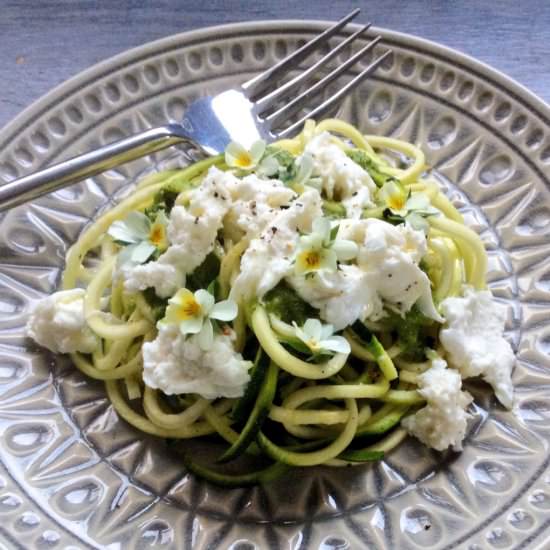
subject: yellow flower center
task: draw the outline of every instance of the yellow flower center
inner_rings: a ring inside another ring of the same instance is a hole
[[[310,339],[309,341],[308,339],[307,345],[312,352],[317,352],[321,349],[318,341],[314,339]]]
[[[315,270],[320,268],[321,262],[321,256],[319,252],[313,250],[304,252],[301,259],[304,264],[309,269]]]
[[[177,309],[177,316],[179,321],[187,320],[198,317],[201,313],[202,309],[200,305],[193,296],[184,299],[181,303]]]
[[[149,239],[151,243],[159,248],[164,247],[166,243],[165,244],[166,238],[166,232],[165,227],[161,224],[153,224],[149,235]]]
[[[403,209],[406,203],[406,197],[400,194],[393,194],[388,197],[387,202],[388,207],[393,210],[399,210]]]
[[[245,151],[242,151],[235,159],[235,165],[241,168],[246,168],[252,165],[252,159],[249,153]]]

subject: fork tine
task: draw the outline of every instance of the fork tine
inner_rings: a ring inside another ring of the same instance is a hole
[[[287,120],[291,116],[309,103],[311,99],[325,89],[328,84],[343,74],[349,67],[353,65],[379,42],[381,37],[377,36],[365,46],[352,56],[344,63],[332,71],[318,82],[289,102],[278,110],[266,117],[265,121],[270,128],[275,128]]]
[[[326,64],[340,52],[344,48],[369,29],[372,24],[369,22],[340,43],[313,65],[303,72],[302,72],[294,78],[261,98],[255,101],[256,110],[257,114],[260,114],[273,105],[281,96],[289,94],[292,90],[308,80],[320,67]]]
[[[300,48],[283,59],[267,70],[246,82],[241,86],[243,90],[250,99],[266,90],[273,81],[295,67],[313,51],[320,45],[326,41],[344,27],[345,25],[359,14],[360,10],[357,8],[351,12],[339,21],[308,42]]]
[[[392,54],[392,50],[388,50],[367,67],[336,93],[299,120],[284,130],[274,135],[277,139],[287,137],[291,134],[299,129],[303,125],[306,120],[319,116],[323,116],[327,111],[352,91],[369,75],[382,63],[385,58]]]

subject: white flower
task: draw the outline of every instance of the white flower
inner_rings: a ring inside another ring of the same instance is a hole
[[[311,233],[300,237],[295,264],[295,270],[297,274],[305,274],[321,270],[336,271],[337,267],[337,261],[347,261],[352,259],[358,254],[358,247],[356,243],[352,241],[334,238],[331,234],[331,222],[326,218],[318,218],[313,221]]]
[[[213,341],[213,327],[211,319],[227,322],[233,320],[238,314],[238,305],[233,300],[227,300],[216,303],[214,296],[207,291],[202,289],[198,290],[194,293],[187,289],[180,289],[169,301],[165,317],[161,322],[167,324],[178,324],[181,334],[198,334],[197,339],[201,349],[206,350],[211,348]]]
[[[263,140],[259,140],[252,144],[250,150],[245,149],[243,146],[236,142],[230,142],[225,151],[225,161],[228,166],[242,170],[252,170],[257,166],[265,152],[266,144]]]
[[[297,162],[298,170],[294,181],[295,185],[307,185],[314,188],[321,193],[323,184],[321,177],[313,177],[314,163],[312,155],[304,152]]]
[[[389,179],[381,188],[378,195],[383,201],[392,214],[404,218],[406,223],[414,229],[426,232],[429,226],[425,218],[439,213],[439,211],[431,205],[429,197],[423,193],[415,193],[414,195],[409,191],[400,183],[394,179]]]
[[[168,221],[163,211],[158,213],[154,223],[144,214],[137,211],[132,211],[124,221],[115,221],[109,228],[108,233],[115,241],[127,245],[119,255],[119,261],[122,265],[127,262],[132,262],[138,264],[144,263],[157,251],[162,252],[166,250],[168,246],[168,242],[166,230]]]
[[[295,333],[298,339],[306,345],[313,355],[323,354],[330,352],[350,354],[350,346],[347,340],[343,336],[334,335],[334,329],[332,325],[328,324],[324,325],[317,319],[307,319],[302,328],[298,327],[294,321]]]

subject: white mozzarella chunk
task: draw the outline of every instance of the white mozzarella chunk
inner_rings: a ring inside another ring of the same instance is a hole
[[[379,312],[382,308],[381,301],[372,290],[374,286],[370,276],[354,265],[341,265],[337,272],[321,271],[309,277],[298,276],[294,275],[287,278],[288,282],[303,300],[319,310],[321,318],[333,325],[335,330],[341,330],[358,320],[363,320],[373,314],[375,310]]]
[[[124,287],[127,292],[136,292],[144,290],[148,288],[154,288],[157,295],[162,298],[166,298],[173,295],[175,291],[185,285],[185,274],[174,266],[168,263],[162,263],[153,261],[142,265],[138,265],[131,263],[124,264],[118,268],[118,273],[117,278],[124,281]]]
[[[228,178],[226,184],[232,199],[231,207],[224,220],[224,231],[227,237],[236,242],[246,234],[250,239],[260,234],[277,214],[281,206],[286,206],[296,197],[296,193],[291,189],[285,186],[281,181],[274,179],[263,179],[254,174],[250,174],[241,179],[234,176]]]
[[[230,297],[237,301],[254,297],[261,298],[281,280],[292,271],[293,260],[300,232],[309,232],[314,219],[322,215],[321,198],[317,191],[310,188],[289,205],[288,209],[280,210],[260,236],[252,240],[241,260],[240,272],[232,285]]]
[[[176,325],[162,325],[155,340],[145,343],[142,348],[143,360],[143,379],[146,385],[155,389],[159,389],[167,395],[194,393],[208,399],[215,399],[220,397],[235,398],[242,396],[245,388],[250,379],[249,370],[252,365],[250,361],[243,360],[242,356],[234,350],[231,339],[228,335],[215,334],[212,348],[204,352],[197,342],[197,336],[185,338]]]
[[[84,305],[83,301],[85,292],[82,288],[64,291],[59,291],[39,301],[33,309],[27,322],[26,331],[27,335],[44,347],[55,353],[71,353],[75,352],[90,353],[96,349],[98,340],[86,323],[84,315]]]
[[[377,187],[368,173],[351,159],[332,141],[331,135],[327,132],[322,132],[309,141],[304,151],[313,158],[313,175],[320,177],[322,182],[322,188],[329,200],[340,200],[346,209],[347,218],[359,219],[364,208],[374,206],[371,197]]]
[[[499,401],[510,410],[513,405],[513,388],[511,375],[515,362],[515,356],[509,343],[504,339],[505,311],[504,307],[494,301],[490,291],[476,291],[471,288],[466,288],[463,297],[453,297],[445,299],[441,304],[441,309],[446,321],[444,328],[440,332],[440,341],[447,352],[450,364],[459,370],[463,378],[480,376],[492,386]]]
[[[372,294],[376,293],[387,306],[401,314],[406,314],[416,303],[423,314],[439,322],[443,321],[433,303],[430,280],[420,268],[418,264],[426,252],[427,246],[424,234],[405,225],[392,225],[379,219],[367,219],[363,220],[345,220],[340,227],[338,238],[354,240],[359,246],[358,265],[366,273],[371,274]],[[372,308],[371,319],[375,320],[382,311]]]
[[[121,274],[124,279],[124,286],[127,291],[134,292],[152,287],[160,297],[170,297],[185,283],[184,275],[190,273],[201,264],[214,247],[217,234],[222,225],[222,220],[230,207],[231,199],[228,191],[224,184],[225,174],[218,169],[211,168],[201,185],[191,192],[189,207],[175,206],[171,211],[167,231],[170,246],[159,258],[156,262],[150,262],[142,266],[128,266],[122,268]]]
[[[428,446],[442,452],[450,446],[455,450],[461,450],[467,427],[467,420],[469,416],[466,410],[472,399],[470,394],[461,390],[462,382],[458,372],[448,368],[446,362],[441,359],[434,359],[430,368],[418,377],[419,387],[418,391],[426,399],[427,404],[413,415],[404,418],[401,423],[408,433],[414,436]]]

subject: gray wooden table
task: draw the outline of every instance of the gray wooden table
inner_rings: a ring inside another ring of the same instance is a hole
[[[266,0],[243,1],[235,0],[157,0],[153,1],[133,0],[0,0],[0,128],[24,108],[59,83],[97,62],[124,50],[164,36],[196,28],[244,20],[306,18],[334,20],[357,6],[362,8],[362,21],[372,20],[376,25],[424,37],[465,52],[501,70],[550,103],[550,2],[546,0],[389,0],[362,2],[355,0],[310,0],[306,1]]]

